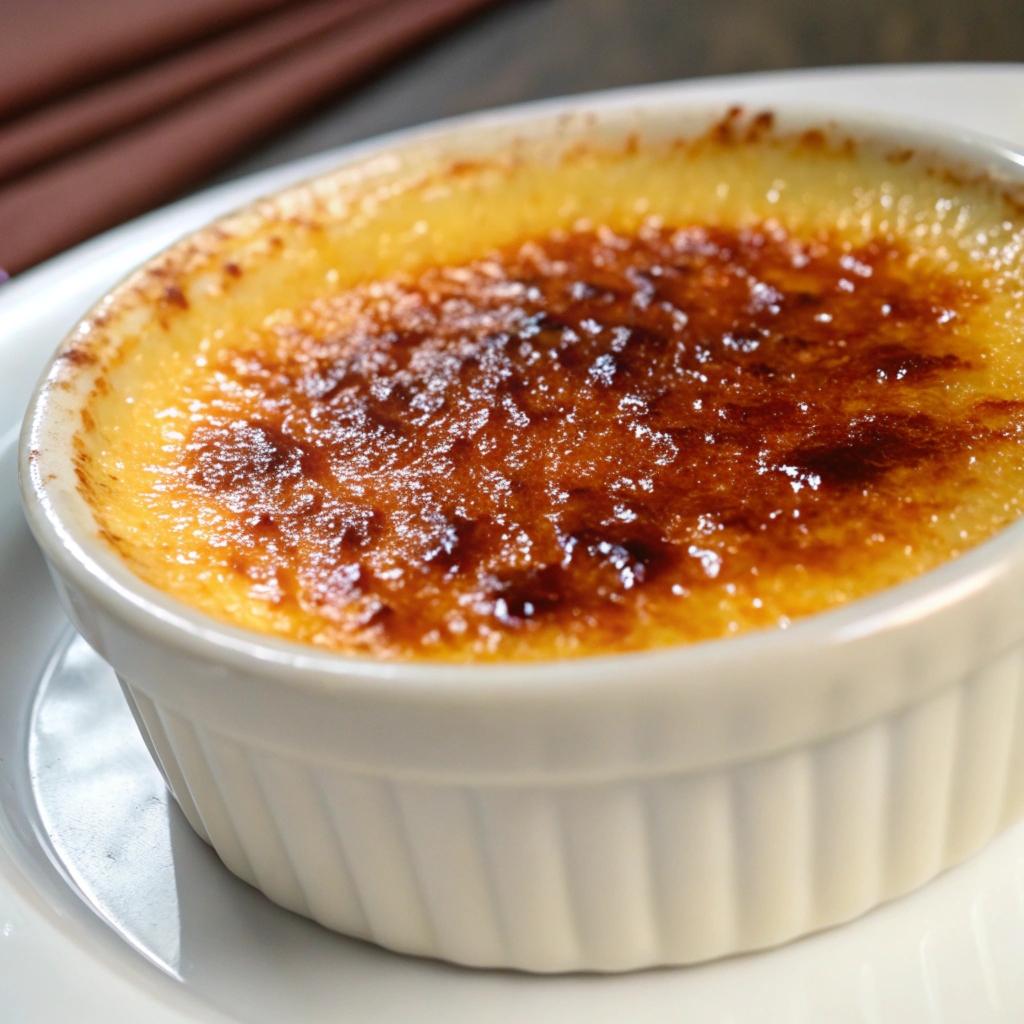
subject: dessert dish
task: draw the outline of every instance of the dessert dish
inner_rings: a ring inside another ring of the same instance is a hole
[[[366,657],[455,661],[543,659],[642,650],[775,627],[863,596],[937,566],[1017,519],[1023,487],[1020,325],[1024,320],[1024,216],[998,185],[938,175],[905,152],[852,145],[814,130],[777,136],[768,115],[747,123],[734,116],[695,138],[593,144],[431,168],[344,197],[343,204],[308,203],[299,222],[270,216],[243,257],[232,237],[187,268],[170,262],[119,299],[152,317],[124,335],[97,377],[75,441],[80,484],[106,539],[144,580],[226,622]],[[87,359],[96,343],[84,338],[67,356]],[[295,296],[279,280],[302,266]]]
[[[697,960],[773,944],[859,914],[964,857],[1022,809],[1020,687],[1024,545],[1017,518],[1020,164],[993,144],[792,112],[751,118],[672,103],[442,130],[264,202],[182,242],[127,281],[86,318],[57,355],[28,418],[21,455],[26,507],[76,625],[117,671],[140,726],[188,819],[231,869],[283,905],[392,948],[474,964],[540,970],[609,970]]]

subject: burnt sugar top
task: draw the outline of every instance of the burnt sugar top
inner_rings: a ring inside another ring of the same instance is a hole
[[[1024,490],[1020,224],[1006,220],[1005,206],[964,200],[969,185],[932,181],[923,201],[887,176],[911,174],[879,162],[873,184],[859,185],[856,154],[822,156],[824,171],[743,153],[741,164],[714,165],[702,181],[694,154],[622,170],[620,159],[581,173],[574,165],[573,207],[558,195],[558,172],[545,172],[443,228],[443,216],[418,197],[394,223],[367,219],[373,249],[359,250],[359,236],[327,245],[318,267],[328,269],[324,288],[293,301],[268,289],[249,267],[224,264],[224,298],[201,305],[176,283],[159,307],[162,320],[122,347],[87,411],[77,450],[83,489],[107,538],[145,579],[227,622],[372,658],[488,660],[604,654],[698,641],[791,622],[903,581],[955,556],[1016,519]],[[281,264],[274,286],[314,258],[300,247],[268,245],[260,259]],[[433,230],[441,240],[414,263],[401,262]],[[547,206],[531,219],[528,205],[541,195]],[[259,297],[259,316],[238,312]],[[350,269],[366,253],[367,275]]]
[[[647,228],[632,236],[589,230],[538,238],[473,263],[365,286],[314,304],[255,349],[221,351],[202,406],[178,452],[176,491],[186,503],[217,517],[212,532],[233,566],[266,597],[315,618],[319,637],[340,646],[415,655],[427,647],[519,650],[524,633],[553,631],[581,645],[623,650],[641,642],[646,620],[662,617],[682,639],[696,639],[722,632],[721,609],[691,612],[694,593],[726,593],[800,565],[844,573],[864,554],[865,537],[908,543],[971,452],[994,444],[1024,423],[1024,404],[978,401],[966,412],[940,398],[950,379],[974,372],[976,354],[957,341],[956,324],[980,297],[965,281],[908,262],[905,246],[877,240],[848,252],[827,237],[803,242],[778,229]]]

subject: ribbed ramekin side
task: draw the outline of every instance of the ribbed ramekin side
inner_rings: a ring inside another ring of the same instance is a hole
[[[361,775],[229,737],[160,706],[135,687],[127,687],[149,744],[191,822],[210,840],[229,868],[279,903],[335,929],[397,949],[475,965],[512,967],[535,971],[620,970],[665,963],[688,963],[772,945],[849,919],[916,887],[973,852],[1024,809],[1024,652],[1014,651],[961,684],[855,731],[757,760],[679,775],[599,781],[445,783]]]
[[[208,843],[213,843],[192,796],[192,788],[197,783],[194,766],[190,772],[191,783],[186,780],[182,765],[193,766],[196,758],[182,755],[171,743],[159,710],[153,700],[140,690],[129,685],[122,677],[117,676],[127,703],[151,756],[163,775],[168,786],[193,829]]]
[[[1019,662],[1015,669],[1019,679],[1013,711],[1006,714],[1006,723],[1010,733],[1007,758],[1008,762],[997,828],[1003,828],[1021,819],[1024,815],[1024,651],[1015,654]],[[1007,672],[1013,673],[1012,659],[1008,659]]]
[[[1006,808],[1019,781],[1019,755],[1014,754],[1021,741],[1020,719],[1022,688],[1024,684],[1024,651],[1015,650],[979,673],[959,690],[959,721],[950,780],[950,795],[942,868],[961,861],[982,847],[1004,823]]]

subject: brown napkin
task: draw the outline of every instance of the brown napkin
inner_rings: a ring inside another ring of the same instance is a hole
[[[0,266],[15,273],[95,233],[181,193],[296,116],[419,41],[492,0],[143,0],[3,0],[0,16]]]

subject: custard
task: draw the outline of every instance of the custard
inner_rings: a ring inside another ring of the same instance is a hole
[[[148,270],[67,349],[67,358],[103,363],[76,439],[79,482],[105,537],[143,580],[224,622],[365,657],[462,661],[545,659],[662,647],[786,625],[906,580],[949,560],[1017,519],[1024,490],[1024,214],[995,184],[936,170],[911,154],[829,140],[819,132],[776,138],[763,120],[747,133],[728,124],[694,141],[577,145],[554,156],[523,150],[490,159],[328,178],[191,241]]]

